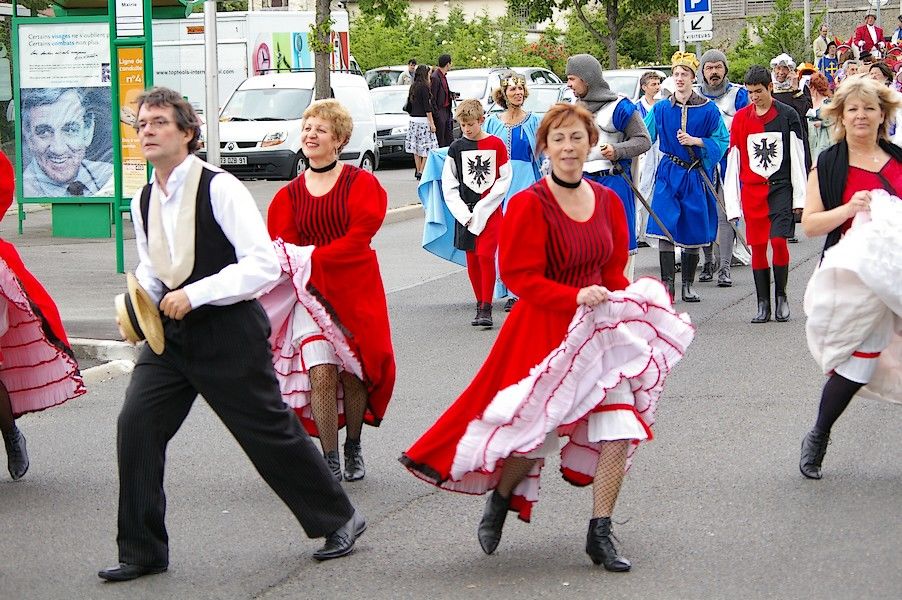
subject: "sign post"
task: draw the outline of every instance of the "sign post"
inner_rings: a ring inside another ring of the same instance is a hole
[[[685,42],[699,42],[713,39],[713,16],[711,10],[711,0],[681,0],[680,4],[681,12],[681,27],[682,31],[681,50],[684,50]]]

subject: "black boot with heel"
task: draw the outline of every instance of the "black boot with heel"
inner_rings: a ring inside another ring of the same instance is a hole
[[[611,538],[612,533],[610,517],[591,518],[587,536],[586,551],[595,565],[602,564],[606,570],[614,572],[625,572],[631,569],[631,562],[618,554]]]
[[[361,443],[359,439],[355,440],[349,438],[345,440],[344,449],[344,460],[345,466],[344,475],[344,479],[349,482],[363,479],[365,475],[365,468],[362,452]]]
[[[672,250],[668,251],[659,251],[659,259],[661,275],[661,281],[667,288],[672,300],[675,300],[675,274],[676,270],[675,257],[675,252]]]
[[[788,265],[780,266],[773,267],[775,298],[774,315],[774,319],[779,322],[784,322],[789,320],[790,316],[790,311],[786,291],[786,287],[788,280],[788,273],[789,269]]]
[[[510,498],[504,498],[495,489],[486,502],[483,515],[479,525],[477,533],[480,545],[486,554],[492,554],[495,550],[500,542],[503,528],[508,511],[510,507]]]
[[[29,460],[25,437],[18,428],[14,425],[12,431],[3,433],[4,443],[8,459],[8,470],[12,479],[17,480],[21,479],[26,473],[29,467]]]
[[[699,254],[689,254],[684,251],[682,255],[682,261],[683,265],[681,277],[682,277],[682,287],[681,294],[683,302],[700,302],[700,298],[691,286],[694,284],[699,258]]]

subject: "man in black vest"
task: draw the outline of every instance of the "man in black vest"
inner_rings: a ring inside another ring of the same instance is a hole
[[[136,277],[160,307],[165,335],[165,348],[159,357],[147,345],[140,352],[119,418],[117,440],[120,487],[118,525],[119,565],[98,572],[105,581],[125,581],[168,569],[168,537],[165,526],[164,464],[166,446],[184,421],[198,393],[203,396],[240,444],[260,474],[297,517],[309,538],[326,537],[326,543],[313,556],[321,561],[347,555],[366,527],[291,409],[283,403],[271,360],[268,317],[254,297],[277,280],[281,269],[260,214],[250,193],[235,177],[196,158],[199,131],[197,114],[178,92],[160,87],[148,90],[139,98],[136,127],[144,156],[154,166],[153,181],[134,197],[131,207],[139,258]]]

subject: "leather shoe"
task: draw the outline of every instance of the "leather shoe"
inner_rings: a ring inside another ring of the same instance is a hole
[[[313,558],[319,561],[327,560],[341,557],[349,554],[352,550],[356,539],[366,531],[367,525],[365,519],[355,511],[351,518],[347,523],[327,537],[324,545],[319,549],[313,553]]]
[[[110,582],[120,582],[133,580],[146,575],[157,574],[167,571],[168,567],[164,566],[160,567],[152,567],[122,563],[117,566],[107,568],[97,572],[100,578]]]

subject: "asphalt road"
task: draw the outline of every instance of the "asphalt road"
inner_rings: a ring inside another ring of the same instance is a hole
[[[395,460],[458,395],[480,364],[498,332],[470,328],[472,298],[465,272],[419,249],[422,223],[419,219],[385,225],[375,240],[388,295],[398,369],[397,388],[383,426],[363,433],[368,476],[345,487],[370,524],[350,558],[318,564],[310,557],[319,542],[307,539],[288,511],[262,481],[212,411],[200,400],[169,448],[166,480],[171,554],[170,572],[125,584],[103,584],[95,571],[115,562],[116,509],[115,422],[128,377],[96,384],[89,394],[58,408],[21,419],[31,452],[32,468],[20,483],[0,475],[0,597],[5,599],[365,598],[372,600],[435,598],[899,598],[902,585],[899,552],[902,477],[900,412],[897,407],[855,400],[837,425],[825,464],[824,481],[803,480],[797,468],[800,439],[813,420],[822,379],[806,349],[801,299],[821,246],[817,239],[793,245],[789,292],[793,317],[788,323],[748,324],[755,307],[750,268],[735,268],[733,289],[700,284],[701,304],[678,304],[698,327],[696,340],[670,379],[658,411],[655,440],[638,450],[615,512],[615,531],[634,566],[629,574],[612,574],[592,565],[582,549],[591,508],[590,490],[571,487],[557,476],[557,457],[549,458],[539,503],[528,526],[511,517],[496,555],[483,556],[474,533],[485,499],[439,491],[409,475]],[[638,274],[656,274],[657,257],[653,249],[640,251]]]

